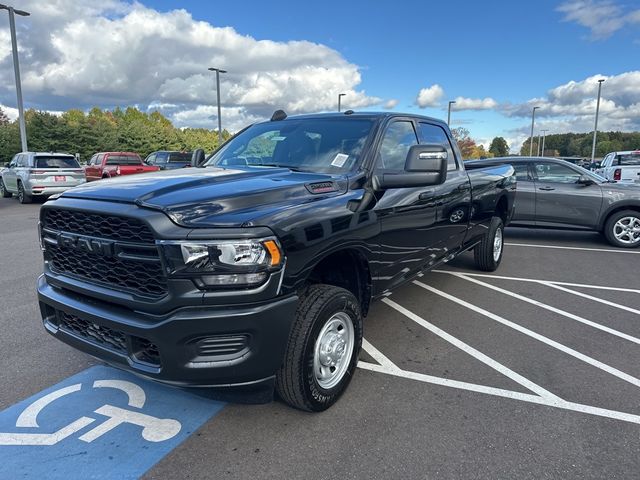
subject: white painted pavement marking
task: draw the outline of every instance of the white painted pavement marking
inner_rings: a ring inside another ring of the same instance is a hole
[[[137,408],[143,408],[146,400],[146,395],[143,389],[138,385],[128,381],[120,380],[98,380],[93,383],[93,388],[112,388],[120,390],[126,393],[128,397],[128,405]]]
[[[481,393],[506,398],[572,411],[623,421],[631,423],[640,424],[640,416],[633,414],[622,412],[566,401],[557,397],[553,398],[547,398],[539,396],[489,387],[446,379],[427,375],[414,372],[410,372],[399,369],[388,369],[382,366],[360,361],[357,367],[371,371],[443,386]]]
[[[615,287],[595,285],[584,284],[565,282],[550,280],[545,280],[526,278],[505,276],[489,274],[484,274],[469,272],[458,272],[467,276],[498,279],[515,281],[536,283],[543,284],[552,283],[555,285],[560,285],[570,287],[615,291],[632,293],[636,293],[640,294],[640,290],[623,287]],[[433,270],[434,273],[459,273],[448,270]]]
[[[428,330],[482,362],[511,379],[517,383],[534,392],[541,396],[549,398],[558,398],[557,396],[546,390],[505,366],[436,326],[432,324],[388,298],[381,299],[381,301],[414,321]]]
[[[603,299],[586,294],[573,290],[564,287],[550,282],[546,282],[543,284],[552,288],[584,298],[616,308],[624,310],[635,314],[640,315],[640,310]]]
[[[52,446],[81,430],[96,420],[86,417],[81,418],[53,433],[0,433],[0,445],[9,446]]]
[[[396,365],[376,348],[365,339],[363,338],[362,348],[384,368],[389,371],[394,370],[400,370],[400,368]]]
[[[517,243],[505,242],[505,245],[511,246],[541,248],[558,249],[584,251],[604,252],[611,253],[639,254],[640,252],[636,251],[632,251],[626,250],[594,248],[578,247],[563,246],[551,245],[529,244]]]
[[[627,340],[640,345],[640,339],[614,329],[571,313],[516,293],[467,276],[464,274],[453,272],[442,272],[490,289],[528,303],[558,314],[565,317]],[[553,284],[542,283],[553,288]],[[561,287],[557,287],[563,290],[568,290]]]
[[[522,333],[593,366],[627,382],[635,386],[640,387],[640,380],[630,375],[557,342],[515,323],[472,304],[434,288],[417,281],[412,282],[427,290],[495,321]]]
[[[62,388],[42,397],[30,405],[21,413],[16,422],[17,427],[37,428],[39,426],[37,422],[37,416],[44,407],[56,400],[62,397],[81,390],[81,384],[76,384],[63,388]]]

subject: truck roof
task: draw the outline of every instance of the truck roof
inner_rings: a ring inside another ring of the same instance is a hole
[[[345,112],[334,112],[322,113],[304,114],[288,116],[282,120],[274,120],[277,121],[282,121],[313,118],[353,118],[380,119],[396,117],[411,118],[415,118],[446,125],[446,123],[442,120],[431,117],[410,113],[386,112],[367,111],[359,112],[348,110]],[[271,120],[267,120],[266,122],[258,122],[261,123],[267,123]]]

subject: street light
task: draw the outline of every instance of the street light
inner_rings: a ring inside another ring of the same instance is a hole
[[[454,104],[457,102],[455,101],[449,101],[448,104],[448,115],[447,124],[449,127],[450,123],[451,109],[452,104]]]
[[[20,76],[17,44],[16,37],[15,18],[15,14],[22,16],[30,16],[29,12],[14,9],[13,7],[2,4],[0,4],[0,10],[6,10],[9,12],[10,30],[11,37],[14,69],[16,89],[17,101],[19,116],[19,123],[22,151],[24,152],[28,151],[26,132],[26,126],[24,116],[24,109],[22,97],[22,93]]]
[[[592,150],[591,161],[592,165],[594,163],[595,155],[596,143],[598,123],[599,108],[601,95],[601,90],[602,84],[606,79],[599,79],[597,103],[596,110],[595,121]]]
[[[207,70],[216,72],[216,82],[217,100],[218,122],[218,127],[219,147],[222,143],[222,134],[221,113],[220,90],[220,81],[219,77],[220,73],[227,73],[227,71],[225,70],[211,67]]]
[[[535,106],[537,107],[533,107],[532,112],[531,134],[530,139],[530,149],[529,156],[531,157],[533,153],[533,139],[534,127],[535,115],[535,111],[541,107]]]
[[[341,97],[346,96],[346,94],[345,93],[341,93],[339,94],[338,95],[338,112],[342,111],[341,110]]]
[[[546,132],[549,130],[541,130],[542,134],[542,147],[541,156],[543,156],[544,158],[545,153],[544,155],[545,146]]]

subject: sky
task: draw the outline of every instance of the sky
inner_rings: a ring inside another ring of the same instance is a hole
[[[344,93],[343,108],[418,113],[446,120],[448,101],[454,100],[451,127],[467,127],[473,139],[487,146],[494,136],[503,136],[515,153],[529,135],[532,107],[537,105],[535,133],[592,132],[599,78],[603,80],[599,130],[638,131],[640,122],[640,0],[500,0],[490,1],[362,0],[201,2],[197,1],[144,0],[133,3],[123,0],[11,0],[15,8],[30,11],[31,17],[16,17],[25,107],[58,112],[73,108],[136,106],[145,111],[159,110],[178,126],[217,128],[215,77],[206,67],[219,67],[229,72],[221,75],[222,126],[233,132],[248,124],[268,118],[275,109],[282,108],[290,114],[337,110],[337,93]],[[17,114],[7,13],[0,11],[0,105],[13,119]]]

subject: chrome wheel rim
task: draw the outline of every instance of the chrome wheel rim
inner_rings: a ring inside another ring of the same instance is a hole
[[[498,228],[495,233],[493,245],[493,259],[497,262],[500,258],[502,252],[503,244],[503,236],[502,229]]]
[[[325,323],[318,336],[315,344],[313,365],[315,378],[320,387],[324,389],[330,389],[338,385],[347,372],[353,352],[355,340],[353,322],[350,316],[345,312],[337,312]]]
[[[4,195],[5,193],[5,187],[2,179],[0,179],[0,195]]]
[[[631,245],[640,243],[640,218],[633,216],[627,216],[619,219],[613,226],[613,235],[618,241],[626,245]]]
[[[24,197],[24,191],[23,187],[21,183],[19,183],[18,186],[18,199],[21,203],[23,201]]]

